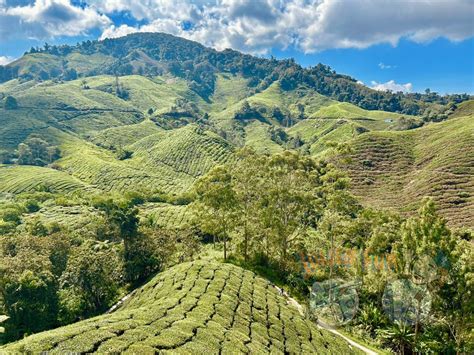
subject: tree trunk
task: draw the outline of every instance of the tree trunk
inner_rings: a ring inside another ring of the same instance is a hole
[[[224,236],[224,260],[227,260],[227,238],[228,237]]]

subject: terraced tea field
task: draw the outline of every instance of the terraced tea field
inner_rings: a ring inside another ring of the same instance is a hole
[[[171,131],[164,131],[144,138],[129,147],[134,152],[134,156],[140,163],[141,169],[145,168],[153,169],[158,166],[163,165],[172,169],[176,172],[185,174],[195,178],[204,174],[216,165],[225,163],[230,157],[233,150],[230,144],[220,137],[209,132],[204,132],[194,125],[190,125]]]
[[[156,276],[153,280],[134,292],[128,300],[114,312],[50,331],[37,334],[0,348],[0,352],[47,352],[52,354],[69,352],[80,353],[130,353],[151,354],[160,353],[187,354],[191,353],[228,354],[239,352],[288,354],[292,353],[345,354],[355,353],[344,340],[324,330],[318,329],[315,324],[303,318],[269,282],[248,271],[232,265],[206,261],[178,265]]]
[[[94,208],[82,205],[63,206],[57,205],[47,206],[42,206],[38,212],[24,215],[22,217],[25,223],[31,220],[39,219],[42,223],[47,224],[56,223],[65,229],[74,230],[80,229],[93,221],[98,212]]]
[[[173,205],[165,203],[148,203],[141,206],[140,207],[141,216],[145,218],[152,218],[157,226],[163,227],[171,230],[180,228],[185,227],[190,223],[192,218],[192,214],[188,206]]]
[[[40,189],[45,189],[52,192],[69,192],[77,190],[91,190],[91,186],[63,172],[48,168],[32,166],[20,166],[0,165],[0,192],[13,193],[31,192]]]
[[[415,130],[398,132],[373,132],[356,137],[353,144],[354,151],[351,157],[352,163],[345,167],[353,181],[354,192],[369,205],[379,207],[392,208],[406,212],[415,210],[423,196],[433,197],[440,211],[452,226],[474,227],[474,179],[474,156],[469,153],[474,151],[474,123],[471,117],[465,116],[450,119],[444,122],[425,126]]]

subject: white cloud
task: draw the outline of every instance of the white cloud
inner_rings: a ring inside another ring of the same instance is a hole
[[[444,37],[456,42],[474,35],[474,27],[471,22],[474,15],[474,3],[470,0],[425,0],[421,1],[401,0],[347,0],[343,1],[327,0],[235,0],[194,1],[175,0],[91,0],[92,6],[107,13],[115,11],[128,11],[138,19],[148,20],[148,25],[134,28],[126,28],[127,31],[164,31],[195,40],[218,49],[229,47],[253,53],[264,53],[273,48],[283,49],[292,45],[305,52],[311,52],[332,48],[365,48],[374,44],[385,43],[396,45],[401,38],[407,38],[416,42],[426,42],[439,37]],[[111,26],[103,33],[102,38],[113,36],[123,32],[124,28]],[[191,29],[185,31],[182,27],[183,20],[192,23]]]
[[[24,38],[45,39],[58,36],[73,36],[82,34],[93,28],[105,28],[111,24],[110,19],[105,15],[99,13],[94,9],[88,6],[80,7],[72,5],[69,0],[37,0],[32,4],[26,5],[8,6],[8,3],[0,4],[0,39],[15,38]]]
[[[379,83],[375,81],[371,81],[371,88],[376,89],[374,90],[384,91],[399,92],[399,91],[407,93],[412,91],[412,87],[413,87],[412,83],[400,84],[396,83],[393,79],[384,83]]]
[[[290,45],[304,52],[312,52],[333,48],[362,48],[381,43],[396,45],[401,37],[417,42],[426,42],[442,36],[455,42],[473,36],[474,1],[470,0],[258,0],[83,0],[72,3],[68,0],[46,0],[24,1],[0,0],[0,40],[10,37],[47,39],[49,37],[78,35],[99,27],[103,30],[101,38],[121,36],[132,32],[161,31],[185,37],[219,49],[232,48],[252,53],[266,53],[272,48],[284,49]],[[144,24],[139,26],[113,24],[108,15],[123,11]]]
[[[14,57],[6,56],[0,56],[0,65],[6,65],[15,60],[15,58]]]
[[[398,66],[386,64],[382,62],[381,61],[378,65],[380,69],[384,70],[385,69],[393,69],[397,67]]]

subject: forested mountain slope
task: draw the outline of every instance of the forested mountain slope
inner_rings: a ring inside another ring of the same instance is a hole
[[[36,79],[46,80],[50,79],[73,80],[79,76],[114,75],[129,75],[134,74],[151,76],[171,74],[188,80],[192,89],[204,98],[208,98],[214,93],[218,73],[223,72],[240,75],[249,79],[249,86],[256,91],[263,90],[279,79],[284,90],[292,90],[299,85],[307,85],[322,94],[338,100],[356,104],[366,109],[377,109],[408,114],[421,114],[429,102],[448,103],[449,99],[456,101],[466,99],[465,95],[454,95],[450,98],[442,98],[433,93],[425,96],[416,94],[411,96],[379,92],[368,88],[349,76],[337,74],[330,67],[320,64],[311,68],[304,69],[292,60],[264,59],[242,54],[229,49],[221,52],[205,47],[198,43],[163,33],[138,33],[119,38],[83,42],[75,46],[54,46],[46,45],[42,48],[33,48],[23,57],[4,67],[0,66],[0,83],[17,77],[23,80]]]

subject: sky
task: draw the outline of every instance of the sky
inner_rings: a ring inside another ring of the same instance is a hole
[[[32,0],[0,0],[0,65],[4,65],[18,58],[32,46],[40,46],[47,42],[51,44],[73,44],[85,40],[112,38],[135,32],[164,32],[191,39],[218,50],[229,48],[264,57],[293,58],[303,66],[312,66],[321,62],[330,66],[338,72],[349,75],[375,89],[411,92],[422,92],[427,88],[440,93],[474,93],[474,0]]]

